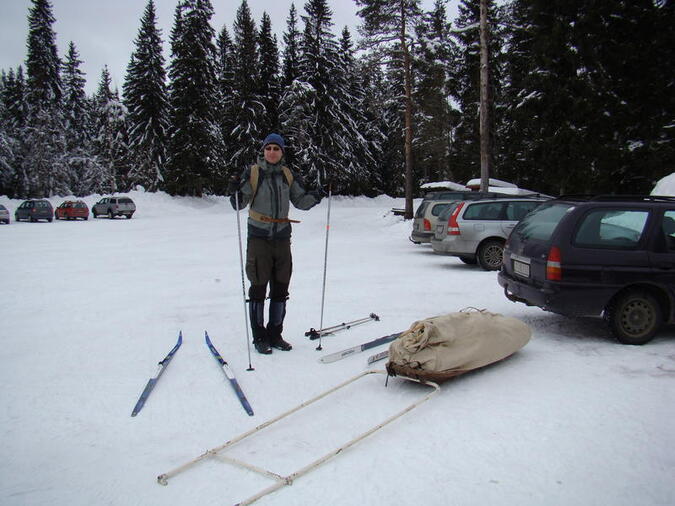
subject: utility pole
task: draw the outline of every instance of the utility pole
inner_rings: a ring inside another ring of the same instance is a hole
[[[480,59],[480,147],[481,179],[480,190],[486,192],[489,187],[490,164],[491,158],[490,154],[489,103],[489,52],[488,41],[489,43],[487,4],[488,0],[480,0],[480,44],[481,48]]]

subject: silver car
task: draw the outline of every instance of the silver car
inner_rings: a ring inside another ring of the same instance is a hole
[[[101,216],[107,216],[110,220],[117,216],[123,216],[129,220],[137,209],[134,203],[129,197],[104,197],[92,207],[92,213],[94,218]]]
[[[446,209],[456,202],[466,200],[477,200],[489,198],[506,198],[511,196],[493,192],[463,191],[442,191],[428,193],[416,211],[413,221],[413,229],[409,238],[414,244],[429,243],[434,235],[439,217]]]
[[[501,267],[504,244],[511,231],[521,219],[547,199],[537,198],[520,198],[516,199],[501,199],[457,202],[445,211],[439,219],[431,245],[436,254],[456,256],[466,263],[471,264],[478,263],[484,270],[497,270]]]
[[[460,199],[454,198],[451,200],[423,200],[416,212],[413,221],[413,229],[409,239],[416,244],[425,243],[429,243],[434,233],[438,217],[447,207]]]
[[[10,214],[8,210],[4,205],[0,204],[0,223],[10,224]]]

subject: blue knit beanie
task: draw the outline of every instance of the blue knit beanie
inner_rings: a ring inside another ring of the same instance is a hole
[[[266,145],[270,144],[274,144],[278,145],[283,151],[285,148],[285,144],[284,140],[281,135],[280,135],[276,133],[271,133],[264,139],[263,144],[263,149]]]

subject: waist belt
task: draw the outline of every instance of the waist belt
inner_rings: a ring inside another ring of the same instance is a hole
[[[254,210],[249,209],[249,217],[254,220],[263,222],[268,223],[300,223],[300,221],[287,218],[274,218],[260,213]]]

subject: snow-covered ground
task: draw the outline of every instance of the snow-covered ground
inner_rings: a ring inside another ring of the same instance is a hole
[[[292,211],[292,217],[303,220],[293,229],[294,273],[284,335],[295,349],[266,356],[251,354],[255,371],[249,373],[237,241],[236,215],[225,198],[181,198],[133,192],[138,211],[133,219],[14,223],[13,212],[19,202],[0,198],[12,214],[12,224],[0,227],[2,301],[0,305],[0,503],[4,505],[230,505],[271,484],[270,480],[216,459],[208,460],[158,486],[156,477],[367,369],[365,352],[329,365],[317,362],[321,355],[407,328],[415,320],[472,306],[520,318],[533,328],[533,341],[508,360],[445,383],[435,397],[292,484],[258,501],[267,505],[586,505],[675,505],[675,331],[668,327],[650,344],[634,348],[614,343],[600,320],[571,319],[509,302],[499,288],[495,275],[407,241],[411,225],[387,211],[404,203],[393,198],[334,198],[332,204],[324,326],[378,313],[382,320],[324,338],[322,353],[303,333],[319,325],[327,201],[308,212]],[[429,387],[372,374],[233,448],[231,455],[286,476],[426,394]],[[246,415],[204,343],[204,330],[234,370],[256,414]],[[138,417],[129,417],[138,396],[182,330],[184,342]]]

